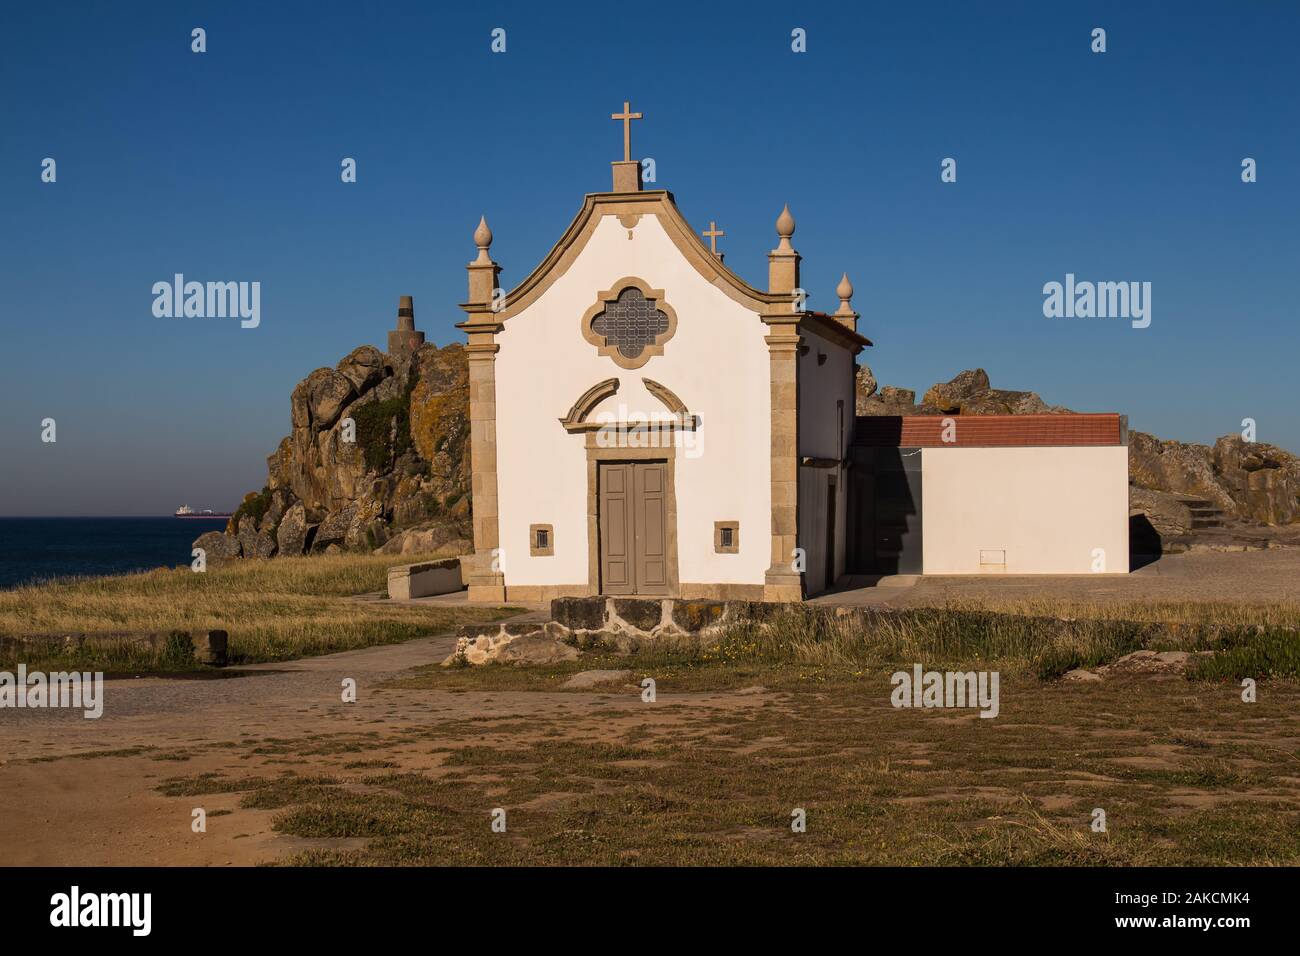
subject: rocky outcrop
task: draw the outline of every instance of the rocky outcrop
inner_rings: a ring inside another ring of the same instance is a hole
[[[303,554],[314,537],[315,526],[307,523],[305,509],[301,502],[295,502],[284,515],[277,528],[277,544],[280,555],[295,556]]]
[[[292,421],[295,428],[312,428],[315,432],[329,427],[337,420],[341,411],[357,393],[349,379],[334,369],[322,368],[313,372],[294,389],[291,398]]]
[[[924,393],[923,402],[936,407],[945,412],[955,412],[960,409],[962,401],[968,399],[976,393],[986,391],[991,387],[988,376],[984,369],[962,371],[949,382],[936,384]]]
[[[245,515],[240,520],[237,534],[242,556],[246,558],[269,558],[275,553],[276,547],[275,541],[268,532],[259,530],[256,521],[250,516]]]
[[[1285,525],[1300,521],[1300,459],[1275,445],[1247,442],[1237,434],[1218,438],[1214,447],[1162,440],[1141,432],[1130,432],[1130,480],[1136,487],[1168,492],[1210,502],[1228,516],[1269,525]]]
[[[357,394],[361,394],[383,380],[386,362],[384,354],[374,347],[366,345],[355,349],[339,362],[336,368],[351,384]]]
[[[248,495],[226,528],[225,541],[207,550],[222,556],[263,557],[385,548],[391,553],[460,553],[471,549],[468,368],[464,346],[426,344],[389,355],[368,344],[352,350],[333,367],[314,370],[291,391],[290,432],[267,459],[268,478],[262,492]]]
[[[216,531],[211,531],[199,536],[192,544],[192,548],[203,549],[205,556],[205,562],[209,564],[218,563],[240,557],[241,553],[240,541],[236,537]]]
[[[855,388],[858,408],[857,415],[866,414],[860,406],[877,392],[878,383],[871,369],[863,363],[857,366],[855,374]]]

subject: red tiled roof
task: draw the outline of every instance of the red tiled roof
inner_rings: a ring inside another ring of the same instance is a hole
[[[857,417],[853,443],[860,446],[877,447],[1017,447],[1040,446],[1095,446],[1118,445],[1122,443],[1121,417],[1118,413],[1084,414],[1070,414],[869,416]],[[950,419],[955,423],[954,441],[943,442],[944,421]]]

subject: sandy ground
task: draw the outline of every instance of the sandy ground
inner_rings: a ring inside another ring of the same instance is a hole
[[[382,688],[377,685],[412,668],[443,660],[454,647],[454,636],[441,636],[280,664],[230,668],[223,679],[133,678],[106,681],[104,716],[94,721],[68,710],[2,710],[0,714],[0,859],[4,865],[247,865],[273,860],[312,847],[315,842],[272,832],[272,811],[240,810],[238,816],[210,815],[206,834],[191,832],[192,809],[202,807],[208,814],[237,807],[241,794],[166,797],[155,789],[166,778],[212,772],[280,774],[288,761],[251,755],[257,741],[374,733],[383,737],[382,752],[348,755],[359,758],[391,755],[399,748],[406,768],[436,767],[441,759],[428,753],[438,725],[463,720],[562,718],[588,733],[602,721],[591,716],[612,706],[605,696],[525,692],[447,693]],[[759,704],[754,694],[681,694],[672,721]],[[357,702],[343,704],[340,691],[345,677],[357,681]],[[391,742],[405,734],[420,743],[404,748]],[[303,775],[317,770],[310,764],[292,768]],[[621,705],[636,709],[636,695]]]
[[[403,690],[379,685],[411,668],[442,660],[453,649],[454,637],[440,636],[288,663],[230,668],[221,679],[133,678],[107,682],[103,718],[89,721],[69,710],[0,710],[0,863],[11,865],[237,865],[271,861],[312,846],[312,841],[276,834],[270,827],[273,811],[245,810],[225,816],[239,804],[240,793],[169,797],[156,790],[162,780],[208,772],[273,775],[292,769],[310,775],[323,760],[286,758],[258,748],[268,740],[374,734],[375,750],[349,757],[400,755],[404,769],[435,768],[441,759],[431,752],[447,722],[501,719],[558,723],[568,734],[599,734],[613,708],[639,712],[635,696],[621,702],[600,694]],[[1169,557],[1128,577],[944,578],[901,581],[822,599],[847,603],[875,601],[907,605],[973,597],[1056,597],[1089,600],[1296,600],[1300,589],[1300,551],[1271,551],[1247,554],[1191,554]],[[764,693],[727,692],[678,695],[670,719],[685,724],[725,712],[745,713],[771,702]],[[191,832],[191,810],[201,805],[210,816],[205,834]],[[346,677],[357,681],[358,701],[344,704],[340,690]]]

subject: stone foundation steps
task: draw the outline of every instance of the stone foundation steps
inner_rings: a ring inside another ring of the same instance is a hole
[[[580,650],[599,645],[610,647],[621,653],[630,653],[648,641],[675,640],[708,640],[725,629],[746,621],[766,621],[796,605],[763,602],[692,600],[673,598],[654,599],[592,597],[584,598],[563,598],[552,601],[549,618],[542,611],[502,622],[461,626],[458,630],[456,650],[443,662],[443,666],[473,665],[495,662],[524,663],[554,663],[578,658]]]
[[[1187,496],[1180,496],[1179,500],[1188,508],[1191,516],[1191,529],[1196,530],[1225,527],[1228,521],[1228,516],[1217,506],[1212,502],[1206,499]]]

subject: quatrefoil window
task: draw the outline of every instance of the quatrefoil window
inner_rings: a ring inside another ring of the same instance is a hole
[[[663,346],[674,334],[677,320],[674,310],[665,303],[663,290],[651,289],[643,280],[627,276],[599,295],[596,304],[589,308],[583,318],[582,327],[584,337],[621,367],[630,369],[642,366],[653,356],[663,354]]]

